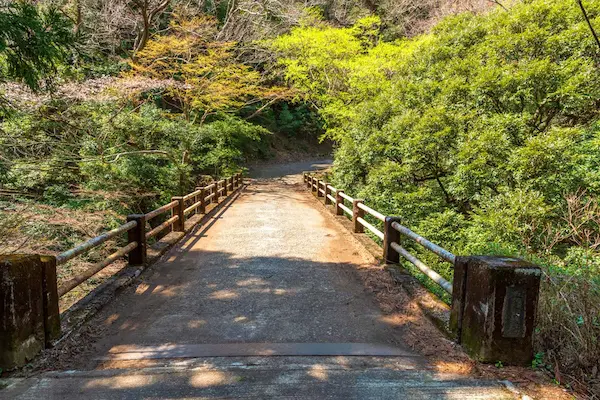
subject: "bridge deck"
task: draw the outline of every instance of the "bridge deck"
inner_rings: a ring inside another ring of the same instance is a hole
[[[140,278],[138,284],[126,290],[87,324],[88,330],[81,336],[82,344],[59,368],[79,372],[51,372],[17,384],[12,389],[11,398],[185,398],[330,398],[339,399],[430,398],[485,399],[512,398],[497,383],[438,375],[423,357],[412,352],[401,340],[398,327],[387,323],[373,295],[366,291],[355,267],[370,260],[338,225],[318,209],[310,195],[289,181],[272,179],[255,181],[207,224],[192,233]]]
[[[94,322],[105,327],[101,336],[85,359],[87,369],[99,359],[136,348],[166,345],[244,343],[349,343],[384,344],[410,352],[399,343],[393,328],[384,322],[379,307],[355,274],[354,265],[366,263],[368,259],[316,208],[306,193],[282,182],[266,181],[252,184],[206,226],[201,227],[186,238],[146,275],[136,287],[120,295]]]

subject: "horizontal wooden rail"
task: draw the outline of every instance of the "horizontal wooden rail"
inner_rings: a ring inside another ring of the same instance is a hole
[[[403,257],[414,265],[433,281],[436,283],[449,294],[453,293],[452,283],[446,280],[440,275],[435,271],[429,267],[406,250],[396,242],[391,243],[392,248],[396,251]]]
[[[198,196],[201,192],[203,190],[196,190],[196,191],[185,196],[183,196],[183,200],[186,201],[194,197]]]
[[[351,216],[353,215],[353,211],[349,208],[343,204],[339,204],[338,206],[348,214]]]
[[[61,297],[72,290],[97,273],[120,258],[128,254],[138,246],[138,242],[132,242],[109,256],[104,260],[94,265],[80,274],[67,281],[58,288],[58,296]]]
[[[371,224],[369,223],[361,217],[358,217],[357,219],[359,223],[368,229],[374,234],[382,240],[384,239],[384,233],[382,232]]]
[[[383,222],[385,222],[385,216],[382,214],[365,205],[364,203],[359,203],[358,206],[361,209],[365,211],[377,219]]]
[[[197,210],[201,205],[202,203],[203,202],[199,201],[190,206],[184,210],[184,214],[186,215],[193,211]]]
[[[328,194],[327,197],[332,203],[335,203],[336,202],[336,198],[333,196]]]
[[[215,193],[213,193],[211,194],[206,197],[205,196],[205,201],[208,201],[215,197]]]
[[[350,202],[353,202],[354,200],[355,199],[342,192],[341,192],[339,193],[342,198]]]
[[[333,192],[335,193],[339,190],[334,187],[330,185],[326,186]]]
[[[428,240],[396,222],[393,222],[392,225],[393,228],[402,234],[410,238],[420,245],[436,254],[446,261],[454,264],[456,258],[454,254],[433,243]]]
[[[176,222],[179,220],[179,216],[175,215],[153,229],[146,233],[146,238],[149,239],[157,235],[165,229],[171,226]]]
[[[118,235],[136,227],[138,225],[134,220],[119,227],[104,233],[81,244],[72,249],[59,254],[56,258],[57,265],[60,265],[82,254],[91,249],[99,246],[108,240]]]
[[[177,206],[179,202],[175,201],[173,201],[165,205],[146,214],[145,215],[146,222],[162,214],[171,210]]]

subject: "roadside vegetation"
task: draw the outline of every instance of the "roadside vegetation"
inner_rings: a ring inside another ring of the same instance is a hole
[[[502,254],[523,256],[544,267],[534,367],[549,372],[557,381],[600,396],[600,130],[598,115],[600,100],[600,45],[589,28],[600,27],[600,0],[584,1],[589,24],[576,0],[424,0],[207,1],[167,0],[47,0],[43,1],[0,1],[0,253],[20,252],[57,253],[122,222],[127,213],[146,212],[209,179],[228,174],[254,162],[292,153],[298,157],[316,152],[318,139],[335,146],[335,161],[331,179],[334,185],[352,191],[379,211],[402,218],[406,226],[457,254]],[[60,280],[111,252],[119,243],[107,243],[105,248],[59,270]],[[452,268],[414,247],[419,257],[451,280]]]

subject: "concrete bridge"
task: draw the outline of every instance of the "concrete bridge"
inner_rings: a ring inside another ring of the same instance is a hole
[[[402,320],[410,318],[401,311],[384,307],[365,282],[370,268],[381,273],[372,255],[350,234],[339,220],[307,190],[301,172],[308,166],[286,167],[286,171],[262,169],[255,180],[249,180],[237,189],[233,180],[226,202],[211,213],[205,210],[204,220],[193,227],[155,263],[147,268],[88,321],[74,330],[66,337],[36,358],[37,372],[18,374],[5,382],[0,398],[21,399],[208,399],[217,398],[362,399],[509,399],[517,397],[498,381],[474,378],[445,371],[428,356],[414,349],[414,343],[406,339],[413,333]],[[432,332],[431,340],[448,342],[441,333]],[[432,326],[431,322],[423,320],[418,324]]]

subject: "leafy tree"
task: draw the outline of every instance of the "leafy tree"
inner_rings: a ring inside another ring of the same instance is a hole
[[[166,89],[165,94],[172,99],[171,105],[183,112],[188,120],[199,118],[202,123],[209,115],[219,111],[236,111],[246,106],[269,99],[281,97],[284,92],[276,88],[271,88],[261,85],[262,78],[258,72],[236,60],[234,50],[235,43],[215,41],[217,21],[210,17],[198,17],[190,20],[174,20],[170,26],[169,34],[158,36],[149,41],[145,49],[138,53],[133,63],[131,76],[152,78],[154,80],[165,82]]]
[[[22,81],[34,90],[40,89],[40,81],[55,73],[57,64],[65,59],[74,43],[71,22],[54,7],[39,6],[23,1],[14,1],[0,7],[0,80],[14,79]]]

